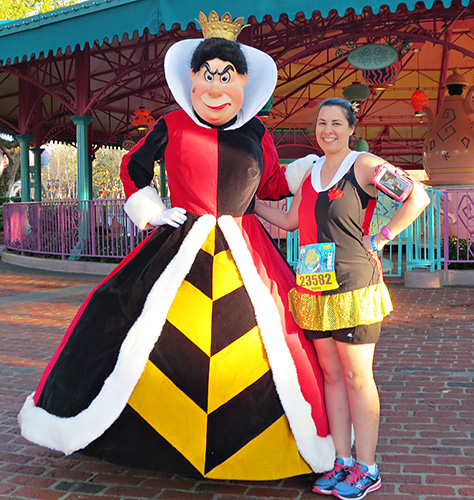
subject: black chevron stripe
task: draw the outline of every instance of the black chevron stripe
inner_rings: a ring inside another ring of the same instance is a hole
[[[97,439],[88,445],[81,453],[127,466],[166,472],[178,473],[184,476],[197,478],[203,476],[189,461],[147,423],[134,409],[127,405],[118,419]]]
[[[149,358],[152,363],[158,368],[178,387],[192,400],[205,411],[207,411],[208,400],[209,357],[183,334],[171,324],[167,320],[161,334]]]
[[[193,285],[209,298],[212,298],[212,292],[213,288],[212,284],[213,274],[213,256],[206,252],[200,249],[192,266],[185,280]]]
[[[248,294],[244,287],[243,286],[213,302],[212,323],[212,332],[211,355],[215,354],[230,344],[257,325],[254,310],[249,298]]]
[[[216,255],[220,252],[228,250],[229,248],[228,244],[221,229],[217,225],[215,233],[215,249],[214,254]]]
[[[284,412],[277,394],[275,388],[271,373],[269,370],[265,375],[208,416],[208,425],[205,474],[207,473],[230,457],[253,439],[257,439],[260,434],[282,416]]]

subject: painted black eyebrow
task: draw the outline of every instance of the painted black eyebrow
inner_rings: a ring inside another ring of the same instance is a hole
[[[213,75],[217,74],[220,76],[221,76],[230,70],[235,71],[234,67],[230,64],[228,64],[220,73],[218,70],[212,71],[208,63],[206,62],[204,62],[202,66],[205,66],[209,72],[210,73]]]

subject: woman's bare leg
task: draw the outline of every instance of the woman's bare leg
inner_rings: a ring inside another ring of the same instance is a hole
[[[351,457],[351,420],[350,409],[343,368],[335,341],[331,338],[313,340],[323,374],[324,380],[324,395],[330,433],[335,444],[336,454],[341,457]]]

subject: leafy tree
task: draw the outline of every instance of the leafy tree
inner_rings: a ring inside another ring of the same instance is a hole
[[[95,154],[95,159],[93,163],[93,185],[94,197],[105,198],[120,198],[124,197],[122,186],[119,175],[120,173],[120,165],[122,158],[126,151],[121,149],[115,149],[104,147],[97,150]]]
[[[66,199],[75,197],[75,190],[77,175],[77,150],[74,146],[57,143],[49,143],[46,147],[51,157],[48,167],[42,169],[42,189],[47,198],[57,198]]]
[[[42,189],[45,197],[55,199],[60,198],[64,199],[76,197],[77,167],[77,151],[74,146],[56,143],[50,143],[45,146],[51,157],[48,167],[42,169]],[[124,196],[119,174],[120,164],[126,150],[103,147],[96,151],[92,167],[93,198],[120,198]]]
[[[0,197],[8,197],[12,186],[19,176],[20,166],[20,149],[18,140],[0,137],[0,155],[4,155],[6,158],[4,169],[0,171]]]
[[[1,0],[0,5],[0,20],[24,18],[30,16],[35,15],[39,13],[46,12],[74,4],[80,3],[85,0],[44,0],[40,1],[24,0]]]

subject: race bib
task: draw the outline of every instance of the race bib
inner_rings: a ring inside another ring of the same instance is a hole
[[[335,261],[335,243],[330,243],[319,243],[302,246],[300,249],[300,254],[296,274],[297,285],[312,291],[325,291],[339,288],[336,278],[334,265]]]

